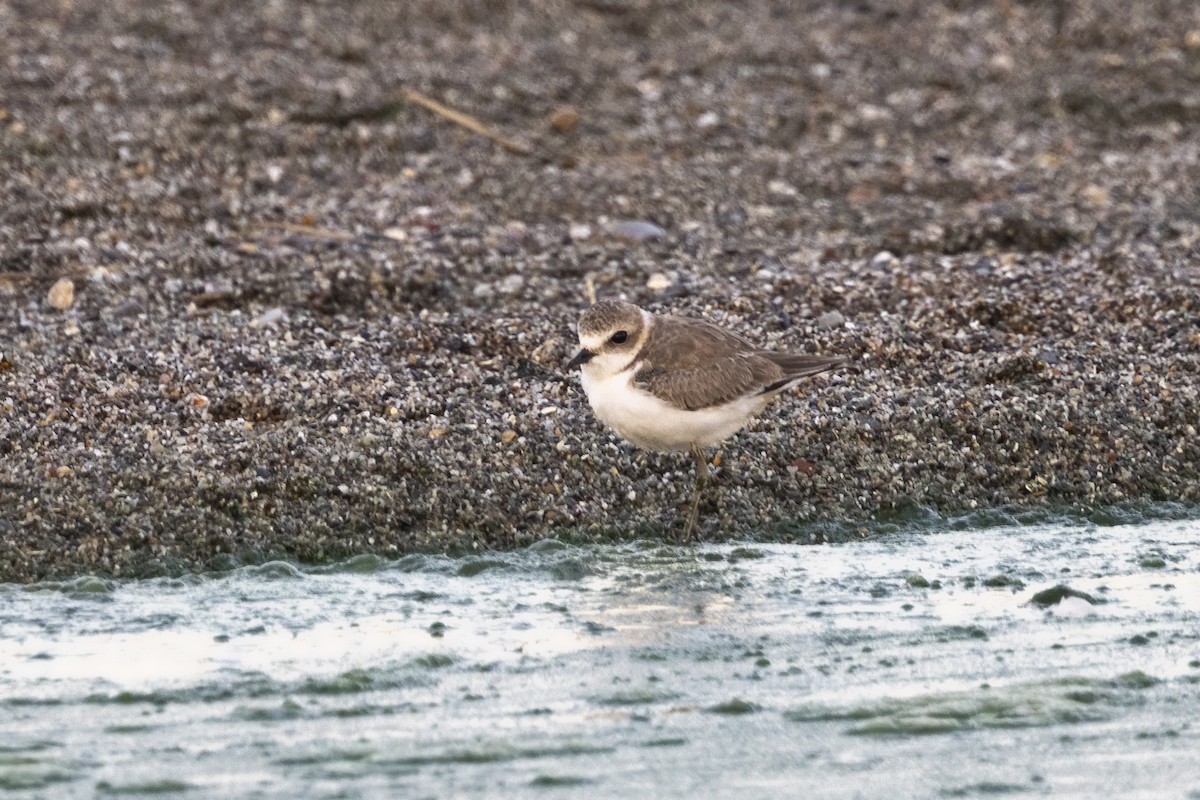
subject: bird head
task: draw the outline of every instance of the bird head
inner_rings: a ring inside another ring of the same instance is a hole
[[[578,325],[578,335],[581,349],[569,363],[567,368],[582,367],[597,378],[601,379],[626,369],[639,351],[650,320],[649,314],[634,304],[620,301],[600,301],[583,313]]]

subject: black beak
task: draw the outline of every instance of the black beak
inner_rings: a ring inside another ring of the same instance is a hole
[[[567,365],[568,369],[572,369],[588,362],[596,355],[593,351],[583,348],[575,355]]]

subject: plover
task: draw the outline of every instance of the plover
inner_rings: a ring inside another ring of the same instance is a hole
[[[704,321],[675,316],[657,316],[633,304],[619,301],[600,301],[583,313],[577,329],[581,348],[567,367],[581,367],[582,384],[592,409],[602,423],[639,448],[661,452],[690,452],[695,460],[697,472],[684,539],[690,538],[698,515],[700,493],[708,473],[708,460],[704,451],[734,434],[778,395],[805,378],[841,365],[845,358],[767,351],[728,331]]]

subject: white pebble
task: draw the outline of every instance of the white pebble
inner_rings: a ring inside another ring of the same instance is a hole
[[[658,272],[651,275],[647,281],[646,288],[651,290],[660,292],[669,288],[673,285],[673,281],[664,273]]]
[[[871,261],[871,267],[880,268],[890,266],[896,259],[895,255],[888,251],[884,250],[876,254]]]
[[[46,301],[51,308],[62,311],[68,309],[73,305],[75,294],[75,286],[73,281],[68,278],[61,278],[53,284],[48,293]]]
[[[768,192],[773,195],[787,197],[793,197],[798,194],[798,190],[793,186],[781,180],[771,180],[767,186]]]
[[[523,287],[525,283],[524,277],[519,274],[512,274],[500,281],[497,288],[502,294],[512,295],[518,293]]]

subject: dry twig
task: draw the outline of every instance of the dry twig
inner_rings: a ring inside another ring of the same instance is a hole
[[[315,226],[297,223],[279,222],[258,222],[253,225],[260,229],[277,230],[316,239],[324,239],[338,241],[351,241],[361,238],[353,234],[341,231],[326,229]]]
[[[448,107],[417,91],[407,88],[402,91],[404,96],[407,101],[421,106],[477,134],[493,140],[511,152],[523,155],[528,155],[532,152],[529,146],[501,134],[471,116]]]

